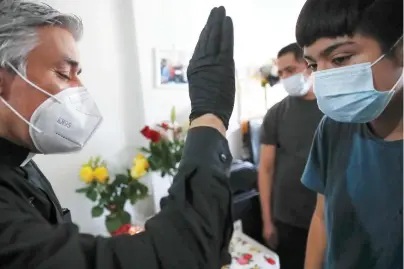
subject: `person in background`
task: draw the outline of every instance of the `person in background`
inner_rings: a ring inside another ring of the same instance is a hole
[[[308,188],[318,193],[317,205],[311,222],[305,269],[346,269],[350,268],[383,269],[392,269],[403,268],[403,68],[403,0],[308,0],[302,9],[296,25],[296,38],[300,46],[304,48],[304,56],[314,73],[314,89],[319,107],[325,115],[317,130],[302,181]]]
[[[234,104],[235,88],[233,49],[233,27],[231,18],[227,16],[223,7],[213,9],[201,34],[188,68],[189,92],[191,102],[190,127],[179,171],[175,177],[165,206],[156,216],[146,222],[145,231],[133,236],[125,235],[108,238],[97,237],[79,233],[78,227],[71,222],[68,210],[62,208],[49,182],[32,160],[33,154],[53,154],[80,151],[103,120],[94,101],[80,80],[81,68],[77,45],[82,31],[82,23],[77,17],[61,13],[47,5],[29,1],[11,0],[0,0],[0,241],[0,268],[85,269],[169,269],[218,268],[230,262],[228,247],[233,228],[231,212],[232,202],[229,184],[229,172],[231,157],[225,135]]]
[[[315,130],[323,115],[318,108],[312,89],[309,77],[311,72],[307,69],[307,65],[303,58],[303,52],[297,44],[293,43],[280,50],[277,59],[278,72],[282,85],[289,95],[269,109],[264,119],[261,129],[261,147],[259,169],[259,189],[261,201],[263,225],[263,236],[271,248],[275,249],[279,256],[282,269],[296,269],[303,268],[307,236],[311,217],[315,206],[316,196],[314,192],[304,187],[300,181],[306,162]]]
[[[160,67],[161,83],[164,84],[168,82],[170,78],[170,75],[168,63],[167,59],[162,59],[161,62]]]

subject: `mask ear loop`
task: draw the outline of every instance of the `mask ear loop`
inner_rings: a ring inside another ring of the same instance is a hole
[[[403,73],[402,73],[398,80],[394,85],[392,89],[394,92],[396,88],[402,81],[403,79]],[[403,38],[403,34],[394,44],[390,50],[389,52],[393,50],[400,42]]]
[[[29,126],[39,133],[42,133],[42,131],[36,127],[30,122],[26,119],[16,110],[2,97],[0,97],[0,100],[16,115]]]
[[[391,52],[399,43],[403,38],[403,34],[393,45],[389,51],[388,53],[385,53],[381,55],[378,59],[371,64],[371,68],[373,66],[383,59],[386,55],[387,54]]]
[[[61,104],[62,103],[58,98],[53,95],[50,94],[36,85],[30,81],[24,76],[12,65],[8,62],[5,63],[21,78],[27,83],[31,86],[43,93],[49,97],[54,99],[55,100],[59,103]]]
[[[8,62],[6,64],[19,76],[27,83],[31,86],[40,91],[51,98],[55,99],[58,103],[62,103],[59,99],[52,95],[48,93],[30,81],[26,78],[12,65]],[[0,100],[16,115],[24,122],[29,126],[39,133],[42,133],[42,130],[41,130],[35,126],[29,121],[26,119],[15,109],[2,97],[0,97]]]
[[[394,85],[392,89],[394,92],[396,88],[402,81],[403,79],[403,73],[402,73],[398,80]]]
[[[390,53],[399,43],[403,38],[403,34],[393,45],[389,51],[388,53],[383,54],[373,63],[370,65],[372,66],[376,64],[386,56],[386,54]],[[394,85],[392,88],[392,91],[395,91],[395,88],[399,85],[403,78],[403,74],[402,73],[398,80]]]

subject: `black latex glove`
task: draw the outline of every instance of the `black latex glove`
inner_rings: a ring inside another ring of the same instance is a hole
[[[213,8],[207,22],[200,35],[199,39],[188,67],[187,74],[189,85],[189,92],[191,103],[191,108],[190,121],[198,117],[208,113],[212,113],[220,118],[227,130],[234,105],[235,95],[235,69],[233,55],[234,39],[234,35],[232,19],[226,15],[225,7]]]

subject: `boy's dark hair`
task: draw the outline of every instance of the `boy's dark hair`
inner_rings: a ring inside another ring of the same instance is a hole
[[[293,53],[294,56],[297,61],[303,61],[303,51],[300,46],[296,43],[291,43],[293,44],[290,44],[281,49],[278,53],[277,58],[279,58],[282,56],[283,56],[288,53]]]
[[[311,45],[317,40],[321,38],[333,38],[343,36],[352,36],[357,33],[370,37],[378,41],[384,53],[388,52],[394,44],[403,35],[403,0],[307,0],[302,9],[298,18],[296,26],[296,37],[298,44],[302,47]]]

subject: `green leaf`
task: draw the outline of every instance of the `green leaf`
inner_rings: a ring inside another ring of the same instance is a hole
[[[150,150],[144,147],[141,147],[140,150],[141,151],[145,153],[150,153]]]
[[[93,157],[90,157],[88,164],[88,166],[93,167]]]
[[[93,217],[98,217],[102,215],[104,211],[104,209],[103,208],[98,206],[94,206],[91,211],[92,217],[95,218]]]
[[[88,187],[81,188],[76,190],[77,193],[86,193],[89,189],[91,187],[86,186]]]
[[[95,166],[99,166],[101,159],[100,155],[99,157],[98,155],[95,159],[94,164]]]
[[[138,193],[139,200],[141,199],[145,199],[148,195],[148,187],[146,185],[142,184],[139,187],[139,195]]]
[[[120,211],[118,215],[120,219],[122,225],[123,224],[130,224],[131,222],[131,217],[129,213],[125,211]]]
[[[170,117],[171,123],[172,123],[174,124],[176,120],[176,110],[174,105],[171,110],[171,114]]]
[[[148,158],[149,166],[150,164],[150,169],[153,171],[157,170],[159,166],[158,161],[156,159],[157,156],[151,156]]]
[[[121,174],[117,174],[119,175],[116,175],[114,183],[115,183],[119,185],[120,184],[127,183],[129,181],[129,177],[127,175]]]
[[[86,197],[93,201],[96,201],[98,196],[97,192],[92,188],[91,188],[87,191],[86,196]]]
[[[133,206],[138,200],[138,197],[136,193],[137,192],[133,193],[132,193],[130,197],[130,202]]]
[[[109,233],[113,232],[119,229],[122,225],[121,219],[117,216],[115,215],[111,215],[113,216],[107,216],[105,220],[105,224]]]

